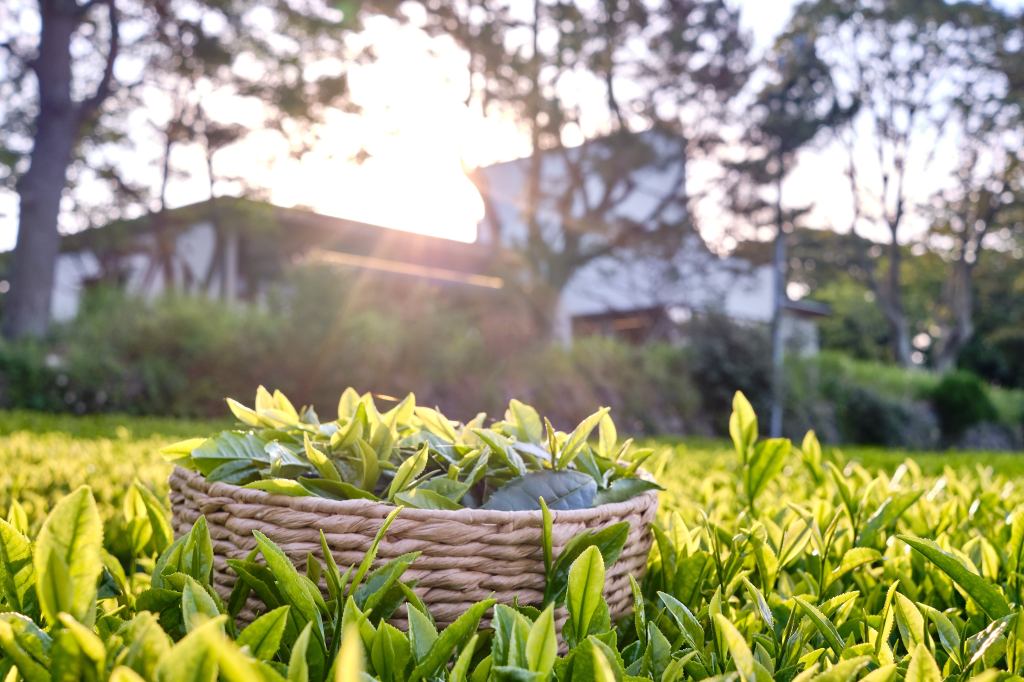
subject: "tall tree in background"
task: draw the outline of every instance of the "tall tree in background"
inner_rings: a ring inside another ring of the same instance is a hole
[[[18,241],[12,259],[11,290],[6,300],[3,330],[9,337],[36,336],[46,332],[60,237],[58,229],[62,200],[71,181],[102,197],[124,196],[126,172],[113,159],[116,146],[127,146],[137,152],[138,140],[130,137],[134,122],[130,115],[138,106],[153,107],[168,100],[165,87],[186,78],[197,93],[257,101],[266,123],[294,140],[308,136],[308,121],[315,120],[329,107],[344,104],[346,65],[345,37],[356,25],[356,5],[347,3],[348,14],[320,1],[298,5],[282,0],[254,5],[243,0],[201,2],[124,0],[17,0],[0,6],[0,44],[4,49],[0,72],[0,131],[4,132],[0,175],[19,192]],[[385,1],[371,7],[391,11],[396,3]]]
[[[974,58],[980,61],[984,76],[958,97],[956,109],[960,132],[958,149],[959,163],[950,186],[937,191],[932,201],[933,221],[928,237],[928,246],[946,259],[948,272],[937,315],[939,331],[933,346],[931,359],[935,368],[944,371],[953,368],[974,333],[975,299],[974,273],[986,249],[1011,251],[1019,247],[1024,231],[1024,160],[1020,157],[1024,143],[1024,80],[1020,63],[1024,56],[1024,31],[1020,15],[1003,15],[994,9],[979,17],[989,35],[984,44],[987,49],[975,51]]]
[[[634,0],[602,0],[584,5],[553,0],[535,0],[529,9],[483,0],[464,8],[454,3],[434,17],[467,51],[473,91],[469,99],[485,113],[512,115],[530,141],[530,157],[512,167],[513,177],[500,177],[502,187],[517,186],[514,196],[495,196],[490,188],[498,183],[484,172],[475,177],[487,204],[486,228],[520,253],[521,262],[509,279],[532,304],[538,324],[554,334],[555,307],[561,292],[580,269],[600,259],[648,251],[668,262],[692,228],[686,178],[688,161],[715,145],[727,102],[747,79],[747,43],[740,31],[737,12],[722,0],[672,0],[658,4]],[[501,211],[501,201],[514,209]]]
[[[856,112],[856,102],[839,103],[829,68],[820,59],[814,42],[802,36],[783,36],[772,53],[767,56],[765,67],[761,74],[765,81],[748,110],[747,128],[743,137],[748,158],[727,164],[733,175],[730,190],[732,208],[755,226],[774,225],[775,232],[773,254],[774,288],[771,330],[772,364],[772,398],[770,430],[773,437],[781,436],[783,423],[784,385],[784,315],[789,299],[787,292],[787,239],[799,217],[808,211],[809,207],[786,207],[783,194],[784,180],[794,165],[798,152],[812,142],[823,129],[841,125]]]
[[[912,364],[912,328],[903,302],[903,244],[910,237],[908,222],[922,218],[915,204],[912,185],[934,167],[936,155],[949,134],[954,133],[958,95],[967,92],[987,73],[981,55],[988,52],[991,35],[983,18],[989,8],[976,3],[923,0],[891,2],[884,0],[808,0],[796,8],[787,36],[815,40],[836,81],[861,107],[851,125],[841,128],[839,138],[847,149],[852,219],[849,232],[884,241],[884,248],[875,248],[866,240],[850,240],[860,247],[856,271],[872,293],[890,329],[893,358],[904,367]]]
[[[1018,151],[1020,142],[1013,142],[1011,150],[997,142],[997,136],[986,136],[972,141],[962,151],[962,160],[956,176],[956,185],[938,194],[935,203],[936,218],[930,230],[929,241],[933,249],[945,257],[948,272],[937,313],[939,331],[932,351],[932,364],[937,370],[946,371],[955,366],[962,350],[974,335],[974,272],[987,248],[1013,249],[1024,233],[1024,168]],[[1020,138],[1020,130],[1016,134],[1004,130],[1003,135]]]

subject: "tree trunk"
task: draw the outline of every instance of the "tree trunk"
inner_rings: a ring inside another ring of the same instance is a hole
[[[957,260],[953,265],[948,296],[951,316],[949,324],[945,326],[937,347],[934,359],[935,368],[943,373],[954,367],[961,351],[974,334],[973,315],[973,293],[971,284],[972,276],[971,264],[962,260]]]
[[[78,22],[74,3],[41,3],[42,26],[38,56],[34,65],[39,87],[39,108],[35,121],[35,133],[29,168],[18,184],[20,203],[18,232],[11,273],[11,289],[4,321],[4,334],[10,338],[44,335],[49,325],[56,264],[60,243],[58,220],[61,198],[79,129],[79,113],[71,95],[72,77],[70,43]]]
[[[913,365],[910,325],[901,307],[899,310],[890,310],[887,316],[889,324],[891,337],[891,346],[896,363],[903,367],[909,367]]]
[[[896,218],[890,222],[891,241],[889,247],[889,258],[885,299],[882,303],[890,328],[892,352],[896,363],[903,367],[913,366],[910,325],[903,307],[903,296],[901,272],[902,252],[897,237],[901,213],[898,209]]]

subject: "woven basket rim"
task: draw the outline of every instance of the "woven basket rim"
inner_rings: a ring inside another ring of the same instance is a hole
[[[336,500],[313,496],[292,496],[270,493],[262,490],[247,488],[224,482],[210,482],[200,472],[176,466],[170,476],[182,478],[193,486],[203,488],[207,495],[214,497],[229,497],[237,501],[271,507],[284,507],[322,515],[352,515],[384,518],[396,509],[397,505],[364,499]],[[400,517],[406,520],[473,523],[506,523],[520,521],[530,525],[541,520],[542,510],[521,510],[509,511],[468,508],[453,510],[435,510],[404,507]],[[608,503],[584,509],[551,510],[552,522],[580,523],[606,519],[623,518],[633,513],[658,504],[658,489],[651,489],[624,501]],[[650,479],[648,472],[640,471],[642,477]]]

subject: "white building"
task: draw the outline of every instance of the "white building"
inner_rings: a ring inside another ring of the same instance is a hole
[[[507,249],[522,253],[527,234],[522,211],[530,160],[522,159],[482,169],[481,182],[488,213],[476,244],[467,244],[244,200],[224,199],[189,206],[65,237],[58,263],[51,311],[56,320],[69,320],[78,312],[84,292],[95,283],[116,281],[131,293],[151,298],[171,288],[231,300],[257,300],[286,263],[312,258],[342,267],[369,270],[394,276],[423,278],[455,285],[498,288],[504,283],[495,273],[496,255]],[[768,325],[772,316],[772,268],[712,254],[694,235],[677,240],[674,247],[616,248],[578,268],[558,295],[556,333],[566,341],[581,334],[614,334],[634,341],[678,336],[679,325],[694,315],[719,313],[741,323]],[[683,222],[687,205],[678,198],[663,202],[685,178],[685,155],[672,138],[648,133],[636,138],[648,144],[649,154],[633,166],[608,212],[644,228],[649,224],[664,226]],[[617,159],[600,142],[544,155],[541,168],[543,195],[538,203],[541,220],[557,222],[567,168],[582,169]],[[818,345],[816,318],[828,312],[824,305],[791,301],[786,308],[784,334],[800,352],[816,352]],[[605,188],[597,173],[587,174],[586,197],[574,196],[572,212],[584,215],[589,201],[598,202]],[[602,237],[584,228],[582,238],[587,246],[599,245]]]
[[[654,244],[635,249],[623,248],[591,260],[577,270],[559,294],[556,331],[564,340],[583,333],[615,334],[638,340],[654,335],[661,336],[697,314],[719,313],[739,323],[770,324],[773,314],[773,268],[769,265],[756,266],[742,259],[716,256],[697,235],[685,236],[685,153],[672,137],[648,132],[632,138],[648,145],[650,154],[644,162],[620,172],[609,187],[616,195],[608,213],[644,227],[654,214],[667,225],[679,225],[680,237],[671,250]],[[616,151],[603,149],[600,140],[568,151],[574,156],[552,152],[543,156],[539,169],[538,213],[555,223],[551,238],[558,239],[560,222],[568,215],[585,216],[587,204],[598,203],[606,190],[597,173],[587,173],[584,188],[572,188],[565,180],[571,169],[577,172],[606,162]],[[482,169],[487,215],[480,239],[523,251],[529,237],[523,205],[531,170],[530,159],[520,159]],[[784,310],[783,333],[789,346],[805,353],[818,351],[817,318],[828,314],[827,306],[809,301],[788,301]],[[558,209],[571,204],[571,210]]]

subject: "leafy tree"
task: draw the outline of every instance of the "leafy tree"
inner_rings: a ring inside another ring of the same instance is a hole
[[[654,254],[666,261],[683,246],[684,235],[694,232],[686,179],[689,161],[716,145],[724,105],[745,83],[747,43],[739,28],[738,14],[722,0],[686,0],[652,4],[638,0],[605,0],[587,4],[537,0],[529,7],[511,8],[500,2],[479,2],[465,7],[452,3],[433,18],[466,49],[474,87],[468,100],[485,112],[513,117],[529,141],[530,157],[506,168],[512,177],[496,177],[498,170],[476,175],[487,209],[486,228],[493,241],[511,245],[520,258],[508,281],[530,299],[539,327],[552,331],[558,295],[581,268],[600,259]],[[503,188],[513,187],[510,197],[494,194],[500,180]]]
[[[843,84],[844,93],[859,103],[861,112],[837,136],[847,150],[852,216],[851,233],[886,236],[885,248],[873,248],[868,240],[853,240],[859,265],[857,272],[872,293],[889,326],[894,358],[902,365],[912,364],[912,330],[903,298],[903,244],[907,239],[908,223],[922,217],[915,212],[911,177],[934,167],[935,156],[945,136],[956,133],[957,107],[962,96],[991,73],[991,51],[997,26],[987,6],[966,2],[947,3],[942,0],[887,2],[879,0],[809,0],[798,6],[787,35],[816,40],[836,82]]]
[[[955,365],[960,354],[975,332],[975,299],[974,272],[985,250],[1012,250],[1024,234],[1024,168],[1019,153],[1024,125],[1024,82],[1017,82],[1023,34],[1019,19],[992,14],[993,32],[992,74],[961,95],[956,108],[962,132],[959,151],[960,161],[952,185],[937,192],[932,203],[934,218],[928,237],[930,246],[948,261],[948,274],[943,291],[938,334],[932,360],[936,368],[946,371]]]
[[[9,336],[40,335],[47,329],[56,259],[60,243],[58,227],[64,195],[73,203],[86,192],[67,195],[68,187],[86,187],[95,207],[107,204],[123,211],[125,201],[137,207],[154,208],[149,193],[127,180],[131,175],[117,159],[128,149],[137,154],[135,110],[166,108],[167,142],[180,142],[188,126],[190,109],[214,93],[238,102],[256,103],[264,124],[283,134],[298,153],[309,140],[308,122],[317,120],[328,107],[345,105],[346,35],[358,27],[357,10],[393,11],[395,2],[345,4],[346,12],[320,1],[301,5],[279,0],[255,6],[242,0],[207,2],[116,0],[42,0],[37,4],[19,0],[0,7],[3,59],[0,65],[0,128],[3,132],[2,177],[20,198],[18,241],[12,261],[11,288],[5,307],[4,332]],[[214,127],[223,133],[232,122],[207,119],[206,138]],[[103,220],[111,218],[110,212],[99,212]]]
[[[788,36],[780,40],[775,51],[768,56],[763,74],[765,81],[748,112],[751,117],[744,139],[748,148],[748,158],[730,165],[736,176],[731,194],[734,210],[744,215],[756,225],[774,223],[775,230],[773,262],[774,278],[774,304],[771,333],[773,394],[770,427],[772,436],[781,436],[784,374],[783,355],[783,317],[787,301],[787,235],[796,221],[808,207],[784,209],[783,182],[799,151],[813,141],[823,129],[836,126],[854,114],[857,106],[852,103],[845,106],[839,103],[829,70],[822,61],[813,42],[799,37]]]

